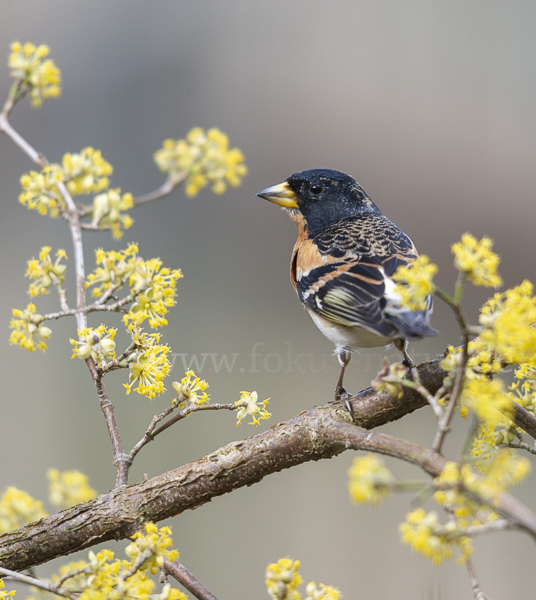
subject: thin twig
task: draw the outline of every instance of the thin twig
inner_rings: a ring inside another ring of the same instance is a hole
[[[213,404],[191,404],[185,408],[171,419],[165,423],[152,434],[152,439],[177,422],[196,412],[218,410],[236,410],[248,404],[246,401],[242,402],[227,404],[211,403]]]
[[[460,364],[457,365],[455,380],[451,391],[447,408],[443,417],[438,423],[437,431],[431,448],[436,452],[441,453],[441,449],[445,438],[450,429],[450,424],[454,414],[462,390],[465,377],[465,371],[468,359],[469,331],[467,323],[461,309],[461,300],[463,287],[463,283],[465,278],[464,272],[460,270],[455,290],[455,298],[453,299],[441,290],[436,290],[435,294],[447,303],[452,309],[458,322],[462,336],[462,354]]]
[[[467,558],[465,563],[470,580],[473,593],[475,600],[491,600],[489,596],[485,595],[482,590],[471,558]]]
[[[187,171],[183,171],[169,176],[167,180],[158,188],[152,192],[134,198],[132,203],[136,206],[158,200],[170,194],[174,189],[178,185],[186,179],[187,175]]]
[[[66,211],[64,216],[68,223],[73,244],[76,276],[76,286],[77,308],[72,314],[76,315],[77,329],[87,328],[87,318],[84,256],[83,252],[82,229],[80,221],[80,212],[72,198],[64,182],[60,181],[57,186],[66,206]],[[105,417],[112,444],[114,459],[117,471],[116,485],[127,484],[129,464],[124,452],[118,427],[115,417],[113,407],[99,376],[93,359],[91,357],[85,360],[96,387],[102,410]],[[46,157],[38,152],[11,127],[7,120],[7,115],[14,104],[7,101],[0,116],[0,129],[5,133],[35,162],[42,167],[49,165]],[[58,318],[63,315],[52,313],[52,318]],[[71,314],[70,311],[63,310],[63,314]]]
[[[77,600],[77,596],[75,595],[67,589],[57,585],[50,584],[30,576],[0,567],[0,574],[11,578],[21,582],[47,591],[73,600]]]
[[[185,567],[178,560],[171,562],[165,559],[163,567],[166,573],[167,573],[173,577],[198,600],[218,600],[216,596],[211,592]]]
[[[524,441],[520,441],[519,443],[511,442],[507,444],[501,444],[501,447],[506,447],[516,449],[521,449],[536,455],[536,449],[534,444],[532,445]]]
[[[100,402],[101,409],[104,415],[112,445],[114,460],[114,465],[116,468],[116,487],[122,486],[128,484],[128,475],[131,464],[130,457],[124,453],[124,448],[118,426],[115,418],[114,407],[108,396],[106,389],[102,381],[102,376],[98,371],[92,358],[86,359],[92,375]]]

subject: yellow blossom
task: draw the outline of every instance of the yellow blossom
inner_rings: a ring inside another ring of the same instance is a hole
[[[472,550],[471,540],[468,536],[462,535],[454,521],[449,521],[446,526],[441,525],[436,512],[426,513],[421,507],[406,515],[408,520],[400,525],[400,531],[403,543],[410,545],[414,551],[421,553],[437,565],[443,561],[451,558],[455,551],[461,552],[460,562],[464,562],[471,554]]]
[[[139,264],[135,270],[129,276],[129,284],[131,288],[131,294],[136,296],[135,302],[128,313],[124,317],[124,322],[127,326],[130,323],[140,326],[147,318],[152,329],[168,324],[164,316],[168,311],[168,307],[175,305],[176,282],[182,275],[181,271],[177,269],[162,268],[162,263],[160,259],[154,258]]]
[[[434,499],[439,504],[449,508],[460,527],[482,524],[497,519],[496,513],[464,492],[468,490],[478,495],[479,491],[478,487],[481,479],[469,464],[464,464],[448,461],[439,476],[434,479],[434,484],[437,490],[434,494]]]
[[[15,594],[15,590],[9,592],[5,591],[5,585],[3,579],[0,579],[0,600],[8,599],[12,598]]]
[[[395,479],[389,469],[386,468],[383,460],[379,457],[372,453],[360,458],[355,458],[351,467],[348,471],[349,480],[348,489],[352,500],[358,504],[365,503],[376,505],[380,504],[391,492],[395,483]]]
[[[517,456],[510,448],[500,448],[492,457],[485,461],[479,461],[478,466],[484,477],[480,479],[478,483],[478,491],[483,497],[490,498],[495,498],[501,493],[520,483],[527,476],[530,471],[531,465],[528,458]]]
[[[67,188],[70,194],[75,195],[97,193],[109,186],[108,175],[112,174],[113,170],[112,166],[102,158],[101,150],[96,150],[91,147],[86,147],[77,154],[66,153],[62,159],[61,171]]]
[[[247,171],[242,152],[237,148],[229,149],[229,143],[227,135],[214,127],[205,132],[202,128],[194,128],[188,134],[185,140],[176,140],[168,139],[163,142],[163,147],[154,154],[154,159],[157,165],[162,171],[172,175],[182,174],[186,180],[186,186],[185,193],[189,196],[195,196],[204,186],[211,185],[213,193],[220,194],[225,192],[228,185],[235,188],[240,184]]]
[[[536,363],[536,299],[533,295],[533,285],[526,279],[519,286],[494,295],[482,308],[479,320],[483,330],[477,339],[473,342],[475,351],[485,351],[495,355],[496,359],[506,364]]]
[[[481,421],[486,422],[494,421],[499,423],[503,422],[504,416],[509,416],[512,410],[510,398],[504,393],[503,381],[499,379],[491,380],[484,378],[467,380],[463,388],[461,398],[461,402],[463,406],[467,407],[477,415]]]
[[[497,449],[497,444],[503,442],[503,434],[497,431],[497,422],[485,422],[478,425],[477,434],[472,442],[471,455],[481,459],[489,458]],[[514,436],[512,433],[512,439],[509,441],[513,441]]]
[[[78,329],[79,341],[71,339],[70,342],[74,347],[74,352],[71,358],[77,357],[85,360],[92,357],[95,362],[100,363],[103,361],[115,358],[115,348],[116,344],[114,338],[118,330],[114,328],[109,329],[103,324],[96,328]]]
[[[93,290],[93,295],[99,297],[112,286],[116,289],[121,288],[128,280],[131,274],[139,269],[146,273],[144,260],[137,255],[139,247],[135,244],[130,244],[125,250],[105,252],[103,249],[96,249],[96,261],[97,267],[95,271],[89,274],[87,278],[86,287],[98,284]]]
[[[61,510],[89,501],[97,496],[97,492],[89,485],[87,476],[76,470],[60,472],[58,469],[49,469],[47,475],[49,482],[49,500],[51,504]]]
[[[148,397],[153,400],[157,394],[162,394],[165,390],[163,380],[169,373],[171,366],[167,357],[171,349],[166,345],[161,345],[158,343],[160,338],[159,334],[145,334],[143,344],[133,356],[129,358],[129,366],[130,370],[129,383],[124,385],[127,395],[133,390],[140,394]],[[137,381],[138,386],[134,388]]]
[[[371,381],[371,387],[376,391],[380,393],[386,391],[392,398],[401,398],[403,391],[403,382],[406,376],[407,368],[401,363],[396,363],[390,364],[387,358],[385,356],[383,369],[379,372],[377,377]]]
[[[277,563],[268,564],[265,574],[265,581],[269,596],[274,600],[300,600],[301,596],[296,589],[303,581],[298,571],[300,564],[300,560],[294,561],[288,558],[279,559]]]
[[[124,231],[132,226],[133,221],[131,217],[123,212],[133,207],[133,201],[132,194],[128,193],[121,195],[120,188],[108,190],[96,196],[93,201],[93,210],[92,225],[110,228],[115,239],[120,239],[123,235]]]
[[[191,370],[186,372],[184,379],[182,378],[181,382],[173,382],[172,386],[178,394],[186,397],[190,403],[199,405],[208,402],[209,398],[205,390],[209,387],[208,383],[200,378]]]
[[[434,292],[435,286],[432,279],[439,269],[435,264],[431,263],[426,255],[421,255],[415,259],[408,265],[404,265],[399,267],[393,276],[393,278],[397,283],[396,289],[402,300],[402,303],[411,310],[426,310],[429,296]]]
[[[51,329],[44,325],[44,317],[36,312],[36,307],[31,302],[25,310],[15,309],[12,310],[13,316],[17,318],[11,320],[9,328],[13,329],[10,336],[10,344],[18,345],[32,353],[37,348],[45,352],[47,347],[46,342],[52,333]]]
[[[306,590],[307,596],[304,600],[339,600],[342,596],[340,591],[336,588],[319,583],[319,589],[314,582],[307,583]]]
[[[31,171],[21,177],[20,182],[23,190],[19,196],[19,202],[31,210],[37,210],[42,216],[47,214],[54,218],[58,217],[65,209],[65,203],[56,184],[62,181],[62,175],[58,168],[52,165],[43,168],[41,172]]]
[[[270,399],[265,399],[262,403],[258,401],[258,395],[256,391],[250,393],[242,390],[240,400],[236,401],[235,405],[239,404],[243,402],[247,402],[247,406],[242,406],[237,412],[237,426],[239,426],[244,418],[249,414],[253,418],[248,424],[257,425],[261,422],[260,421],[271,417],[271,413],[266,410],[266,405]]]
[[[52,285],[62,285],[65,281],[65,274],[67,266],[60,263],[62,258],[67,259],[67,255],[64,249],[60,249],[55,253],[56,260],[53,264],[50,254],[52,248],[44,245],[39,255],[39,261],[33,258],[28,261],[28,267],[25,276],[36,281],[30,285],[29,292],[30,296],[36,296],[40,294],[48,294]]]
[[[28,42],[24,44],[15,41],[11,46],[11,52],[8,59],[8,66],[11,70],[10,75],[20,81],[20,89],[22,93],[28,93],[32,106],[39,107],[43,101],[49,98],[59,96],[60,90],[61,75],[59,70],[51,59],[43,60],[49,53],[49,48],[45,45],[36,46]]]
[[[137,532],[132,536],[133,542],[126,547],[125,552],[129,558],[137,563],[144,569],[148,569],[152,574],[156,573],[163,564],[165,560],[174,561],[179,555],[177,550],[170,548],[173,543],[171,536],[171,529],[167,527],[158,528],[154,523],[149,522],[145,526],[145,533]]]
[[[19,528],[27,524],[48,516],[48,514],[43,508],[42,502],[35,499],[25,492],[14,487],[9,486],[0,499],[0,534],[8,532]]]
[[[452,247],[452,251],[455,256],[454,264],[457,269],[464,272],[468,280],[475,284],[490,287],[499,287],[502,282],[497,270],[500,261],[499,256],[492,251],[493,242],[489,237],[483,237],[479,242],[474,236],[469,233],[463,234],[460,242],[455,243]]]

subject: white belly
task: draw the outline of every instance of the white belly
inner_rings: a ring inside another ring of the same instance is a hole
[[[335,345],[337,349],[354,350],[358,348],[366,348],[384,346],[390,344],[393,340],[380,336],[361,327],[347,327],[330,321],[308,309],[307,311],[323,335]]]

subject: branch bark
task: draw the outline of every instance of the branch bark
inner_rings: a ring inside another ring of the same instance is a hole
[[[83,505],[79,505],[0,537],[0,566],[14,570],[22,570],[111,539],[129,538],[145,521],[159,521],[198,507],[218,496],[258,482],[268,475],[309,461],[330,458],[348,450],[367,450],[393,456],[414,464],[432,476],[439,475],[445,463],[444,457],[418,445],[366,429],[393,421],[427,403],[409,389],[401,399],[393,399],[369,389],[350,399],[356,416],[353,424],[347,411],[338,403],[332,403],[303,412],[292,420],[274,425],[271,429],[241,441],[234,442],[188,464],[137,484],[115,489]],[[536,515],[514,497],[504,493],[495,508],[505,518],[514,519],[536,539]],[[436,360],[419,366],[419,371],[424,384],[432,391],[441,385],[444,374]]]

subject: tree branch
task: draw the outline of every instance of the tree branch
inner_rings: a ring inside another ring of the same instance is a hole
[[[131,536],[146,521],[159,521],[199,507],[213,498],[260,481],[267,475],[310,461],[330,458],[348,450],[366,450],[396,457],[416,465],[432,476],[438,476],[445,463],[444,457],[416,444],[362,428],[350,422],[350,414],[338,403],[332,403],[302,413],[290,421],[274,425],[271,429],[244,440],[230,443],[210,454],[161,475],[134,485],[117,488],[87,503],[73,507],[0,537],[0,565],[15,570],[22,570],[111,539],[123,539]],[[351,398],[356,422],[367,427],[375,427],[401,417],[427,403],[420,395],[409,389],[401,399],[388,398],[369,389]],[[515,520],[522,528],[536,538],[536,515],[512,495],[502,494],[493,508],[503,517]],[[424,384],[433,390],[440,386],[444,375],[436,360],[419,366],[420,376]]]
[[[198,600],[218,600],[216,596],[209,591],[188,569],[177,560],[172,562],[165,560],[163,567],[164,571],[173,577]]]

